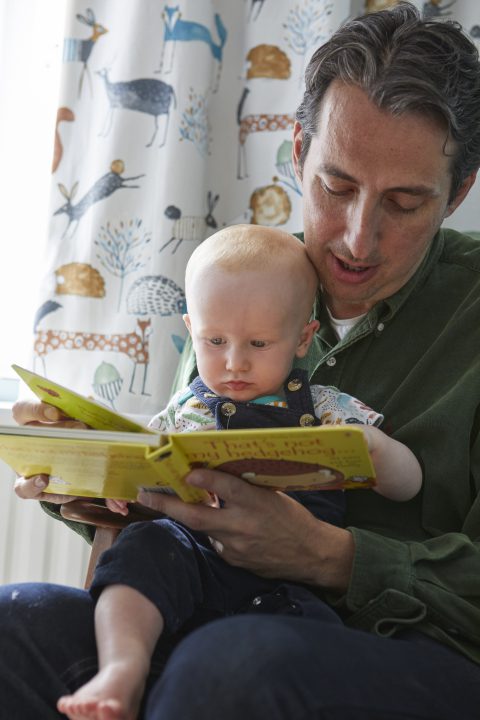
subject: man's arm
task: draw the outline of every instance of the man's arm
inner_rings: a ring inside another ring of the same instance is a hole
[[[209,470],[194,470],[189,477],[189,482],[218,494],[226,505],[219,509],[185,503],[174,496],[144,492],[139,495],[139,501],[168,515],[192,528],[206,533],[217,541],[215,545],[227,562],[266,577],[276,577],[312,585],[327,591],[330,600],[343,608],[352,626],[380,634],[390,635],[400,628],[415,627],[460,650],[480,663],[480,499],[471,508],[461,532],[449,532],[424,541],[400,540],[357,528],[341,529],[316,519],[302,506],[285,494],[252,485],[232,476]]]

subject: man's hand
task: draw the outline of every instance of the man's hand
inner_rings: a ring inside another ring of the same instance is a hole
[[[206,489],[222,499],[223,507],[215,508],[200,504],[189,504],[170,494],[141,492],[137,498],[138,502],[160,511],[191,528],[205,533],[214,539],[213,545],[225,560],[232,565],[242,567],[265,577],[277,577],[332,589],[341,592],[347,589],[351,571],[354,550],[353,537],[348,531],[318,520],[304,507],[284,493],[252,485],[236,477],[216,471],[204,470],[194,470],[186,480],[192,485]]]
[[[14,404],[12,410],[14,420],[20,425],[38,425],[46,424],[50,427],[66,427],[87,428],[85,424],[68,418],[58,409],[45,403],[25,401],[21,401]],[[77,499],[73,496],[56,495],[44,492],[49,480],[47,475],[37,475],[27,478],[21,477],[17,478],[14,487],[15,492],[19,498],[40,500],[58,504],[62,504]]]

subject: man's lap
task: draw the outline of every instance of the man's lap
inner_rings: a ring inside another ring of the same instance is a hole
[[[191,632],[196,623],[201,624],[206,618],[194,618],[182,641],[179,637],[158,643],[152,665],[155,674],[148,682],[150,691],[143,720],[175,719],[252,718],[351,720],[378,720],[422,718],[432,720],[477,718],[480,704],[480,668],[454,652],[416,633],[410,632],[397,639],[387,639],[344,627],[328,607],[323,620],[279,615],[242,615],[216,620]],[[93,603],[87,592],[59,586],[33,584],[0,587],[0,635],[2,642],[0,665],[0,693],[4,710],[13,707],[11,717],[48,720],[60,717],[53,709],[60,693],[74,690],[96,671],[96,661],[93,628]],[[21,682],[33,692],[36,704],[29,706],[20,694]],[[52,712],[46,713],[43,707],[52,707]]]
[[[480,668],[455,652],[416,632],[408,631],[398,638],[382,638],[330,621],[330,614],[325,621],[287,616],[256,616],[248,615],[215,621],[193,633],[178,646],[149,698],[147,720],[171,719],[181,717],[203,720],[211,718],[297,720],[412,720],[419,718],[426,720],[477,720],[480,700]],[[210,714],[204,709],[210,705]]]

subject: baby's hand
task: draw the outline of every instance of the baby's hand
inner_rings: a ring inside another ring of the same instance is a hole
[[[127,516],[129,512],[128,507],[128,502],[124,500],[110,499],[106,499],[106,506],[111,512],[118,513],[124,516]]]

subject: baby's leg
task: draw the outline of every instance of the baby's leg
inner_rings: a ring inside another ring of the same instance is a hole
[[[153,651],[163,628],[163,619],[157,607],[148,599],[136,590],[125,585],[116,585],[107,586],[101,593],[95,609],[95,626],[99,665],[99,673],[72,695],[60,698],[57,707],[60,712],[64,713],[72,720],[136,720]]]

